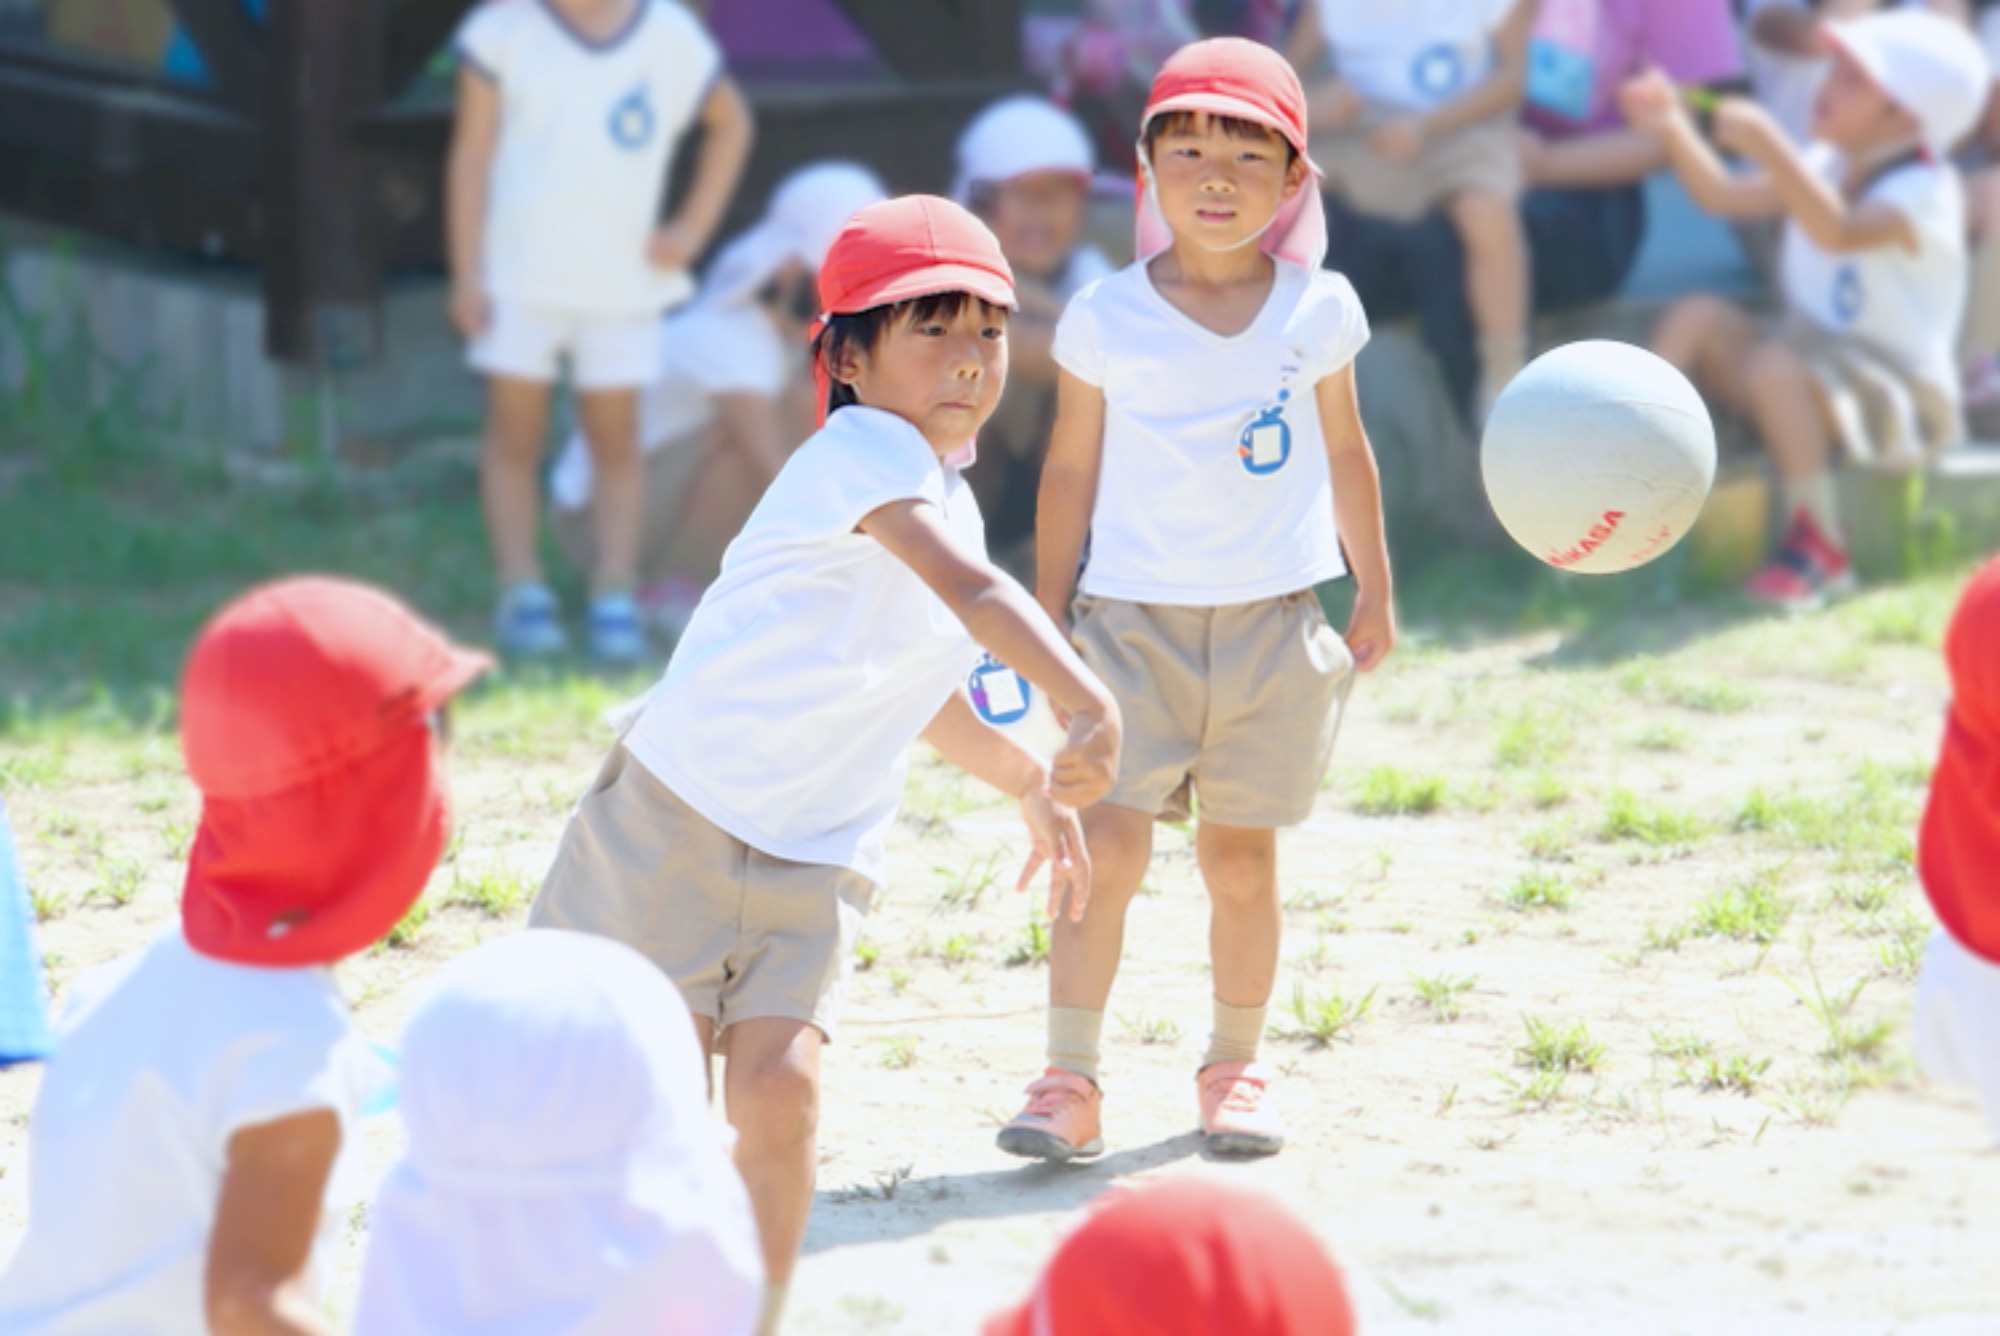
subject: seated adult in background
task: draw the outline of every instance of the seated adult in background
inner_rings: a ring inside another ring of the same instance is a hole
[[[1522,179],[1511,128],[1523,96],[1535,0],[1464,0],[1447,6],[1420,0],[1312,0],[1302,11],[1289,51],[1308,87],[1313,159],[1325,173],[1324,188],[1354,212],[1370,219],[1412,223],[1442,209],[1466,253],[1466,293],[1477,341],[1479,381],[1473,417],[1483,419],[1493,400],[1524,364],[1528,330],[1527,260],[1518,210]]]
[[[816,313],[814,289],[818,267],[833,237],[855,211],[886,196],[882,185],[865,167],[829,161],[801,168],[779,184],[761,222],[722,250],[694,301],[665,319],[660,377],[640,394],[639,433],[645,464],[644,520],[636,601],[650,630],[677,638],[720,564],[720,556],[814,418],[805,334]],[[577,569],[590,570],[593,552],[589,508],[594,475],[582,433],[574,431],[554,467],[549,487],[556,540]]]
[[[1057,370],[1051,352],[1056,324],[1072,295],[1114,269],[1102,252],[1082,240],[1095,157],[1081,124],[1070,114],[1039,96],[1019,95],[991,105],[971,122],[959,140],[954,195],[991,227],[1014,273],[1019,309],[1009,318],[1009,381],[1000,405],[981,436],[979,462],[966,474],[986,521],[988,547],[998,565],[1025,581],[1032,581],[1034,521],[1041,468],[1053,422]]]

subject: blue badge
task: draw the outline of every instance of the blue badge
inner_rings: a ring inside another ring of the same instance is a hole
[[[1291,432],[1283,416],[1284,404],[1289,398],[1289,390],[1279,390],[1278,403],[1262,411],[1245,429],[1239,439],[1238,454],[1244,468],[1254,475],[1265,475],[1276,472],[1287,462],[1292,448]]]
[[[610,133],[614,142],[624,149],[633,150],[643,147],[652,138],[656,124],[656,118],[648,100],[648,86],[642,83],[613,107],[609,122]]]
[[[1032,699],[1032,689],[1025,679],[987,653],[972,672],[968,682],[969,695],[980,716],[990,725],[1005,726],[1016,722],[1028,715]]]
[[[1573,121],[1582,121],[1589,115],[1596,86],[1597,62],[1591,54],[1537,37],[1531,42],[1526,90],[1527,102]]]
[[[1417,89],[1432,98],[1443,99],[1459,91],[1465,72],[1460,52],[1451,45],[1439,44],[1422,51],[1413,61],[1410,78]]]
[[[1852,323],[1862,312],[1865,296],[1864,289],[1857,267],[1850,262],[1841,266],[1835,278],[1833,288],[1833,311],[1842,324]]]

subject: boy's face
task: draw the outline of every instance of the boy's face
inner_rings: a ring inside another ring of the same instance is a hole
[[[1835,46],[1830,67],[1813,107],[1812,137],[1846,151],[1866,151],[1915,140],[1920,133],[1916,120],[1890,100],[1847,51]]]
[[[1017,273],[1045,279],[1055,277],[1074,249],[1085,220],[1088,184],[1079,177],[1067,172],[1038,172],[995,185],[983,202],[981,214],[995,234],[1004,254]]]
[[[1150,158],[1161,210],[1175,237],[1210,251],[1227,251],[1247,244],[1270,226],[1281,206],[1304,188],[1308,168],[1304,160],[1291,154],[1282,136],[1266,129],[1260,138],[1243,138],[1226,132],[1213,117],[1198,113],[1185,124],[1166,129],[1154,141]]]
[[[996,408],[1007,373],[1006,311],[969,299],[957,316],[920,322],[908,318],[891,325],[872,350],[852,350],[833,371],[838,379],[851,386],[862,404],[899,415],[917,427],[941,458],[969,445]]]

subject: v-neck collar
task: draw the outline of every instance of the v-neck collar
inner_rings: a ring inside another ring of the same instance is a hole
[[[550,21],[581,47],[592,54],[604,54],[620,46],[634,34],[644,22],[655,0],[637,0],[631,16],[621,29],[605,38],[594,38],[580,29],[550,0],[536,0]]]
[[[1258,330],[1291,280],[1288,271],[1296,266],[1279,257],[1271,257],[1274,268],[1272,282],[1265,299],[1249,323],[1234,334],[1223,334],[1202,323],[1172,302],[1160,289],[1151,276],[1150,261],[1139,263],[1140,277],[1149,298],[1173,320],[1185,329],[1218,346],[1235,346]]]

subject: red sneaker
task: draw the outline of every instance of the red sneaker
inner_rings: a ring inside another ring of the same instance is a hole
[[[997,1139],[998,1148],[1013,1155],[1059,1162],[1099,1155],[1103,1149],[1100,1124],[1101,1092],[1093,1082],[1068,1070],[1052,1067],[1026,1089],[1030,1099],[1022,1112],[1000,1130]]]
[[[1806,611],[1822,605],[1831,597],[1851,592],[1856,586],[1856,578],[1846,551],[1832,542],[1808,512],[1801,508],[1792,518],[1775,560],[1749,582],[1744,592],[1753,600],[1788,611]]]

